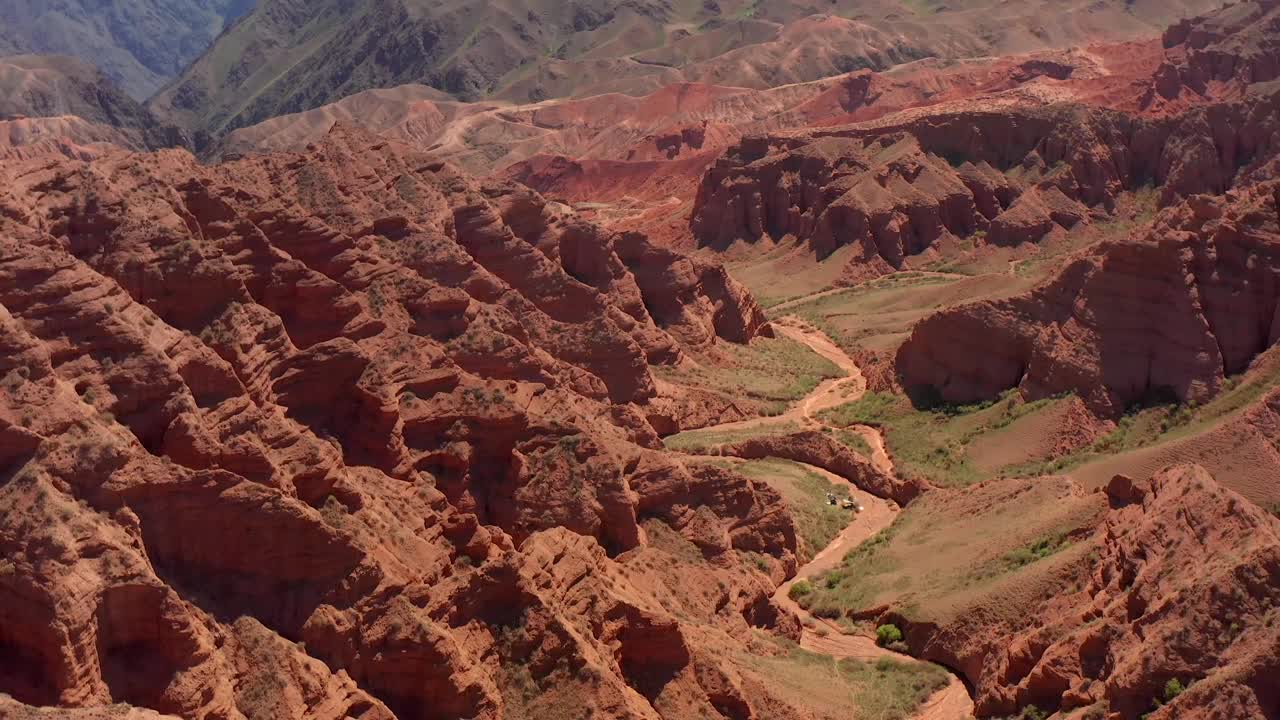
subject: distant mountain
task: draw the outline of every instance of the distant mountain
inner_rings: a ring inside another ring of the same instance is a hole
[[[78,57],[101,68],[129,94],[139,101],[147,98],[199,56],[229,23],[253,7],[255,0],[41,0],[4,0],[0,5],[0,54],[63,54]]]
[[[157,114],[212,138],[275,116],[308,110],[367,89],[414,83],[427,85],[468,101],[489,97],[523,102],[616,91],[640,95],[675,82],[690,81],[760,88],[812,80],[866,67],[880,69],[927,56],[950,58],[1021,52],[1157,34],[1179,18],[1215,7],[1218,0],[1038,0],[1010,3],[993,0],[825,0],[820,3],[795,0],[575,0],[265,0],[219,38],[206,53],[151,102]]]
[[[83,144],[106,142],[134,149],[150,149],[186,144],[180,130],[161,124],[142,104],[130,97],[101,71],[75,58],[64,56],[20,55],[0,58],[0,136],[0,147],[32,144],[45,139],[56,138]]]

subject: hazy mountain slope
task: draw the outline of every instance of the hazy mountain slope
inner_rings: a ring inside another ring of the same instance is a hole
[[[862,67],[882,68],[925,56],[962,57],[1083,44],[1095,40],[1157,35],[1169,22],[1214,6],[1209,0],[1149,0],[1052,3],[1054,23],[1043,21],[1050,4],[1041,1],[1010,5],[981,0],[946,5],[906,0],[837,0],[819,7],[794,0],[580,0],[566,4],[547,0],[502,0],[477,5],[459,0],[363,0],[359,2],[266,0],[225,34],[175,82],[152,99],[155,112],[189,128],[215,136],[278,115],[310,109],[366,89],[412,83],[426,84],[465,100],[490,97],[523,101],[615,91],[636,94],[685,79],[750,87],[766,87],[824,77]]]
[[[612,43],[621,54],[660,44],[663,24],[685,19],[698,24],[711,16],[704,8],[684,13],[659,0],[560,2],[549,0],[501,0],[479,4],[457,0],[367,0],[356,3],[334,0],[311,3],[295,0],[266,0],[225,35],[173,85],[157,95],[153,102],[157,111],[191,128],[217,133],[285,113],[309,109],[365,89],[421,82],[470,100],[489,93],[504,75],[544,56],[582,54]]]
[[[99,71],[72,57],[61,56],[19,55],[0,58],[0,115],[11,116],[47,117],[62,115],[77,115],[89,120],[114,124],[140,124],[147,113],[141,105],[124,94]]]
[[[31,53],[73,55],[99,66],[137,100],[145,99],[202,53],[229,22],[251,8],[255,0],[77,0],[7,0],[0,4],[0,54]]]
[[[166,147],[185,143],[180,130],[162,124],[141,104],[126,94],[102,72],[72,57],[61,56],[18,55],[0,58],[0,148],[29,145],[52,139],[80,144],[104,142],[137,149]]]

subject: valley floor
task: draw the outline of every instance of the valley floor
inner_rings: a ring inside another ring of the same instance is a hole
[[[791,597],[797,583],[807,583],[839,566],[847,554],[891,526],[901,510],[896,503],[871,494],[845,477],[813,465],[788,460],[836,488],[842,488],[857,504],[857,510],[849,511],[849,523],[774,593],[774,602],[799,616],[803,623],[801,649],[830,658],[833,664],[849,659],[865,662],[921,663],[913,657],[882,647],[868,634],[813,615]],[[779,416],[728,423],[704,428],[686,434],[685,442],[692,443],[697,437],[718,438],[748,436],[779,428],[815,427],[826,430],[836,430],[817,416],[819,412],[847,402],[856,402],[866,393],[867,383],[855,361],[825,334],[790,316],[775,322],[775,329],[785,337],[802,344],[836,365],[845,375],[825,381]],[[961,679],[948,671],[945,686],[931,694],[910,717],[914,720],[963,720],[973,717],[973,701]],[[894,470],[878,428],[862,425],[853,429],[872,452],[867,453],[876,468],[888,474]],[[729,455],[717,459],[739,467],[749,462]],[[694,451],[713,451],[717,448],[698,448],[695,442]],[[808,498],[809,502],[825,502],[817,498]]]

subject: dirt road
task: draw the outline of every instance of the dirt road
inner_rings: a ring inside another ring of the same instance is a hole
[[[821,385],[797,405],[801,423],[809,426],[834,427],[816,417],[817,412],[860,399],[867,392],[867,382],[860,369],[850,357],[824,333],[793,318],[786,318],[774,323],[774,327],[780,334],[805,345],[834,364],[846,373],[846,377],[833,381],[826,389]],[[856,425],[845,429],[856,432],[864,438],[873,451],[870,459],[877,468],[887,473],[893,473],[893,465],[880,432],[877,428],[863,425]]]
[[[869,636],[845,634],[835,623],[814,617],[789,598],[789,591],[795,582],[817,576],[839,565],[846,554],[891,524],[899,512],[896,506],[861,490],[844,478],[817,467],[805,465],[807,469],[824,477],[834,484],[845,486],[864,510],[852,514],[849,525],[828,545],[797,571],[795,577],[777,588],[773,599],[779,606],[789,608],[805,622],[800,647],[840,659],[874,660],[888,657],[904,662],[921,662],[913,658],[881,647]],[[822,410],[860,398],[866,391],[866,381],[856,363],[826,335],[790,317],[774,324],[779,333],[809,347],[838,366],[846,373],[845,377],[824,382],[780,418],[772,418],[769,422],[788,421],[811,426],[826,426],[814,416]],[[965,686],[955,674],[949,674],[950,683],[929,698],[912,720],[970,720],[973,716],[974,704]],[[873,462],[888,473],[894,471],[881,435],[876,428],[858,425],[857,430],[873,449]],[[748,427],[761,421],[745,421],[715,428]]]
[[[823,411],[861,398],[867,392],[867,382],[856,363],[825,334],[792,317],[773,322],[774,328],[781,335],[805,345],[834,364],[846,374],[842,377],[824,380],[814,390],[783,413],[776,416],[755,418],[699,428],[699,432],[739,431],[791,424],[803,429],[831,428],[852,431],[863,437],[872,450],[870,462],[883,472],[893,473],[893,465],[880,432],[877,428],[861,425],[838,428],[823,421],[817,415]]]
[[[812,466],[806,466],[810,471],[821,474],[833,483],[845,485],[864,509],[853,515],[850,524],[825,548],[797,572],[796,576],[775,590],[774,600],[779,606],[789,608],[804,621],[801,643],[802,648],[838,659],[851,659],[871,661],[887,657],[903,662],[921,662],[913,658],[878,646],[870,636],[846,633],[835,623],[814,617],[789,598],[789,591],[795,582],[817,576],[837,566],[847,553],[891,524],[899,511],[883,500],[859,490],[843,478]],[[973,702],[963,682],[955,675],[949,673],[949,684],[929,697],[914,716],[912,720],[970,720],[973,716]]]

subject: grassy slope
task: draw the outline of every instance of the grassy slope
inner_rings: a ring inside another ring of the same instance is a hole
[[[661,379],[680,384],[691,385],[728,395],[741,404],[750,405],[768,414],[780,414],[792,402],[804,397],[824,379],[841,377],[842,373],[835,365],[800,343],[780,338],[758,338],[748,346],[721,344],[716,346],[715,354],[698,358],[698,363],[672,368],[654,368]]]
[[[1065,457],[1008,468],[1008,472],[1029,475],[1047,473],[1067,473],[1089,487],[1100,486],[1118,472],[1142,476],[1176,462],[1198,462],[1230,487],[1265,507],[1280,501],[1280,493],[1273,484],[1279,446],[1276,440],[1233,431],[1231,424],[1280,385],[1280,348],[1273,348],[1257,358],[1247,372],[1229,379],[1225,390],[1203,405],[1167,403],[1133,408],[1120,419],[1114,431],[1087,447]]]
[[[748,427],[729,429],[709,429],[685,431],[665,438],[664,443],[667,448],[675,451],[695,453],[706,453],[721,445],[731,444],[751,439],[790,434],[803,430],[800,425],[792,421],[779,419],[775,421],[753,424]],[[841,429],[824,428],[824,431],[837,441],[868,459],[872,456],[873,449],[861,435],[853,431]]]
[[[1033,280],[1012,278],[1007,275],[991,274],[976,276],[934,276],[906,270],[791,308],[791,312],[824,329],[843,346],[850,349],[893,350],[905,340],[914,324],[935,312],[970,301],[1010,295],[1027,290],[1034,284]]]
[[[963,486],[1001,475],[1013,474],[1002,468],[983,468],[971,457],[971,446],[978,440],[998,432],[1016,432],[1024,426],[1032,425],[1036,416],[1050,411],[1063,399],[1050,399],[1027,403],[1011,391],[996,402],[934,410],[915,409],[906,397],[885,393],[870,392],[857,401],[838,406],[821,414],[822,419],[834,425],[866,424],[880,427],[900,473],[922,477],[940,486]],[[1031,442],[1029,438],[1022,437],[1021,442]]]
[[[829,657],[790,646],[786,653],[773,657],[744,656],[739,660],[743,665],[768,682],[769,687],[796,706],[810,711],[818,717],[860,720],[902,720],[910,716],[934,692],[947,684],[947,672],[931,664],[899,662],[887,659],[871,662],[848,660],[836,661]]]
[[[873,449],[863,436],[855,432],[849,430],[826,428],[825,430],[835,439],[842,444],[869,459],[873,453]]]
[[[1057,582],[1057,569],[1086,557],[1090,549],[1084,544],[1070,541],[1072,531],[1091,526],[1105,509],[1105,499],[1097,493],[1078,494],[1066,479],[1002,480],[961,493],[931,492],[906,508],[895,524],[847,555],[840,567],[812,582],[814,590],[801,601],[817,614],[831,617],[888,604],[914,619],[943,621],[979,604],[996,613],[1017,613],[1017,598],[1038,596],[1045,583]]]
[[[974,301],[997,299],[1023,293],[1056,273],[1068,255],[1096,242],[1124,237],[1149,222],[1154,215],[1157,193],[1146,188],[1121,199],[1115,217],[1093,223],[1083,232],[1053,234],[1037,243],[1014,248],[979,246],[977,236],[938,244],[935,255],[911,259],[914,270],[905,270],[793,306],[784,312],[798,315],[824,330],[846,348],[891,351],[904,341],[915,323],[937,311]],[[767,307],[831,289],[851,252],[843,247],[815,268],[811,257],[801,258],[785,244],[763,257],[730,263],[731,270]],[[797,269],[800,262],[808,261],[808,269]]]
[[[1280,385],[1280,349],[1272,349],[1256,359],[1249,371],[1228,380],[1225,390],[1202,406],[1162,402],[1133,407],[1118,419],[1113,430],[1077,450],[1058,455],[1054,444],[1055,435],[1063,433],[1067,406],[1073,398],[1054,398],[1026,403],[1012,390],[993,403],[925,410],[917,409],[903,396],[877,392],[823,413],[822,419],[834,425],[867,424],[881,427],[889,451],[901,473],[923,477],[940,486],[962,486],[994,478],[1068,474],[1087,487],[1099,487],[1118,472],[1143,477],[1176,462],[1198,462],[1247,497],[1265,507],[1280,502],[1272,477],[1280,463],[1280,443],[1249,433],[1233,432],[1230,425]]]
[[[768,308],[830,288],[839,280],[844,266],[855,253],[853,246],[842,247],[821,262],[815,262],[813,254],[808,248],[792,241],[781,243],[771,248],[743,243],[730,248],[726,253],[710,255],[727,259],[727,264],[734,277],[748,287],[763,307]]]

